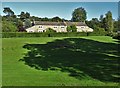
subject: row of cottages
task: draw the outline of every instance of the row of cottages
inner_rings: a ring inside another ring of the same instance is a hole
[[[26,29],[27,32],[47,32],[45,31],[49,28],[51,28],[57,32],[67,32],[67,26],[75,25],[77,29],[77,32],[93,32],[93,29],[88,27],[84,22],[47,22],[39,21],[35,21],[34,24],[35,25],[31,27]]]

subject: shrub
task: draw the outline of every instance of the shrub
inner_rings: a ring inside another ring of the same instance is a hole
[[[2,24],[2,31],[5,32],[15,32],[19,29],[17,27],[13,22],[9,21],[3,21]]]
[[[3,38],[7,38],[16,37],[76,37],[83,36],[87,36],[87,33],[85,32],[58,32],[60,33],[54,32],[48,32],[38,33],[34,33],[20,32],[3,32],[2,35]],[[89,36],[103,36],[106,34],[101,34],[97,32],[92,32],[94,33],[89,33]]]
[[[105,28],[95,27],[94,31],[90,33],[89,34],[89,35],[98,36],[104,36],[108,33],[103,29]]]
[[[77,29],[75,25],[70,25],[72,26],[67,26],[67,32],[77,32]]]
[[[120,40],[120,33],[114,33],[113,38],[116,39]]]
[[[49,28],[45,30],[47,31],[45,32],[49,33],[54,32],[52,33],[57,32],[51,28]]]

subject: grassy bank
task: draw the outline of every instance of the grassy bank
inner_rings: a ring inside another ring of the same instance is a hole
[[[3,62],[2,60],[3,72],[3,86],[55,86],[115,86],[118,84],[118,80],[120,77],[118,74],[118,58],[120,58],[120,56],[118,53],[117,40],[110,38],[112,37],[100,36],[90,36],[88,37],[72,37],[68,38],[62,37],[58,37],[30,38],[3,38],[2,47],[2,54]]]

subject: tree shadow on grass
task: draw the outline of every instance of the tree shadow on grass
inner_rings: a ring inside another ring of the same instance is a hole
[[[81,79],[87,76],[88,78],[88,76],[94,79],[101,80],[99,81],[117,82],[119,81],[120,75],[119,70],[118,72],[119,67],[118,60],[120,57],[119,53],[118,52],[118,45],[114,43],[105,43],[91,40],[80,38],[66,38],[62,40],[57,40],[50,42],[49,42],[46,44],[27,44],[22,47],[25,48],[29,50],[23,59],[20,59],[20,61],[24,61],[26,65],[28,65],[32,67],[35,67],[35,69],[42,70],[49,70],[47,69],[54,70],[59,70],[65,72],[69,72],[69,75],[79,79]]]

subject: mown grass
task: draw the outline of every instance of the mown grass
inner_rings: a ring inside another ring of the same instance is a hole
[[[79,37],[66,38],[62,37],[62,38],[57,37],[31,38],[3,38],[2,47],[2,59],[3,57],[2,64],[3,71],[2,78],[3,76],[2,81],[3,86],[117,86],[119,81],[120,75],[118,71],[118,58],[120,58],[120,56],[118,52],[118,41],[110,37],[102,36],[91,36],[89,37],[83,37],[77,38]]]

